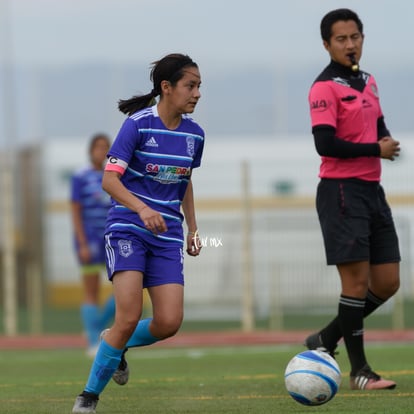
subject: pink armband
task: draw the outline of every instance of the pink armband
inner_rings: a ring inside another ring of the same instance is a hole
[[[128,166],[126,162],[115,157],[111,156],[110,156],[107,161],[105,168],[105,171],[112,171],[117,172],[123,175],[127,167]]]

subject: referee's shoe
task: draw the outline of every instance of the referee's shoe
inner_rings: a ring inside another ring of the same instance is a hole
[[[365,365],[364,367],[357,372],[355,376],[350,375],[350,386],[352,390],[370,390],[393,389],[396,387],[396,383],[394,381],[388,380],[382,378],[371,369],[369,365]]]
[[[336,346],[332,349],[327,348],[323,343],[322,340],[321,336],[319,332],[316,333],[309,336],[305,339],[304,346],[308,348],[310,350],[317,350],[328,353],[328,354],[334,358],[337,353],[336,351],[335,353]]]

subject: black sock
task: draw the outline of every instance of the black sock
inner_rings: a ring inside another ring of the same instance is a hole
[[[351,366],[351,376],[355,375],[357,371],[367,364],[364,349],[364,345],[363,336],[364,332],[363,325],[365,299],[353,298],[341,295],[338,308],[338,322],[343,334],[344,340]]]
[[[342,333],[341,329],[339,325],[338,316],[336,316],[327,326],[320,331],[321,339],[323,344],[328,350],[333,351],[337,346],[337,344],[342,337]]]
[[[327,326],[320,331],[322,342],[328,350],[333,350],[336,348],[337,344],[342,337],[343,336],[338,322],[338,317],[335,317]],[[386,301],[378,297],[369,290],[368,290],[363,314],[364,318],[372,313],[380,306]]]
[[[372,291],[368,290],[365,303],[364,314],[364,318],[372,313],[380,306],[385,303],[386,300],[384,300],[375,295]]]

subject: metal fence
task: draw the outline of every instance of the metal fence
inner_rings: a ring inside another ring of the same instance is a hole
[[[252,264],[252,281],[253,313],[256,320],[268,320],[270,327],[284,328],[283,321],[286,314],[328,314],[334,312],[337,305],[340,289],[339,279],[335,266],[327,266],[319,225],[314,208],[299,208],[264,210],[260,209],[252,211],[250,264]],[[199,214],[199,225],[204,248],[201,255],[196,258],[187,258],[185,263],[186,275],[186,319],[233,319],[241,321],[244,305],[244,292],[243,265],[245,261],[243,254],[243,215],[241,210],[228,212],[219,211]],[[406,320],[401,312],[401,301],[412,301],[414,297],[414,284],[410,256],[410,238],[411,224],[407,217],[396,215],[395,220],[399,234],[403,259],[401,265],[401,289],[394,299],[381,308],[381,312],[398,314],[392,318],[400,329]]]
[[[248,167],[233,172],[239,188],[235,190],[235,180],[221,185],[232,186],[232,193],[227,197],[196,197],[198,223],[203,247],[201,255],[196,258],[187,256],[185,260],[186,289],[185,318],[189,321],[233,321],[249,330],[258,321],[265,321],[269,328],[279,329],[292,328],[286,321],[286,317],[294,315],[331,314],[335,311],[339,293],[339,280],[335,267],[326,265],[321,234],[315,210],[313,196],[283,193],[265,196],[249,191],[249,177],[260,172],[259,177],[264,174],[264,162],[249,175]],[[27,308],[31,317],[32,332],[41,331],[41,307],[64,306],[78,308],[81,289],[77,265],[73,254],[69,205],[69,173],[80,160],[70,156],[58,158],[52,153],[46,154],[35,147],[22,151],[18,156],[15,165],[19,165],[19,174],[14,175],[15,216],[17,227],[14,236],[16,268],[15,281],[17,306],[8,308],[8,313],[21,307]],[[406,304],[414,303],[414,276],[411,264],[414,254],[411,241],[414,233],[414,198],[405,193],[405,198],[395,197],[391,202],[399,235],[403,259],[401,265],[401,288],[397,295],[377,312],[391,316],[393,327],[407,327],[409,308]],[[3,273],[0,277],[1,308],[11,303]],[[3,237],[0,249],[2,267],[7,240]],[[56,146],[56,151],[71,153],[67,144]],[[281,168],[288,173],[289,163],[284,163]],[[53,198],[46,194],[51,188],[55,190]],[[206,177],[200,176],[201,189]],[[5,222],[4,216],[0,226],[0,232]],[[53,164],[54,171],[46,169]]]

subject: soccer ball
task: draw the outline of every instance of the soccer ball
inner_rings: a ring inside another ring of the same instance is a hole
[[[316,350],[308,350],[295,355],[288,364],[285,371],[285,385],[288,392],[294,400],[304,405],[321,405],[329,401],[334,397],[338,390],[341,382],[341,372],[339,366],[333,357],[331,357],[328,353]]]

